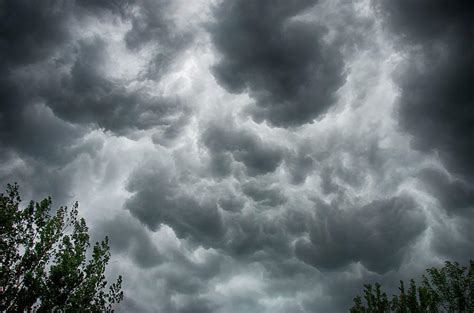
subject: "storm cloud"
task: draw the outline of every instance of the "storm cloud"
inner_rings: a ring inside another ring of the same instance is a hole
[[[310,232],[310,241],[299,240],[296,244],[296,252],[299,258],[318,267],[332,269],[342,266],[350,262],[359,261],[369,270],[382,273],[399,266],[409,245],[422,233],[426,226],[422,212],[416,208],[416,204],[412,199],[403,196],[382,200],[376,200],[360,208],[356,208],[346,212],[336,208],[324,207],[322,216],[317,218]]]
[[[203,133],[203,140],[204,144],[210,151],[212,155],[211,167],[217,171],[216,174],[221,176],[230,173],[231,169],[231,164],[234,160],[244,164],[248,172],[251,176],[273,172],[279,166],[283,158],[283,148],[280,148],[271,143],[266,143],[257,135],[243,129],[239,130],[232,126],[232,122],[228,123],[222,123],[222,125],[209,125]]]
[[[238,0],[223,2],[215,11],[216,23],[211,26],[212,39],[217,49],[223,56],[213,69],[217,78],[230,92],[249,92],[256,100],[256,106],[249,109],[255,120],[266,120],[277,126],[292,126],[310,122],[324,112],[335,100],[335,91],[343,84],[343,60],[336,44],[324,40],[328,32],[327,27],[313,20],[307,21],[299,17],[318,3],[314,0],[288,1],[257,1]]]
[[[120,312],[345,312],[364,283],[381,282],[394,291],[399,278],[419,277],[425,267],[439,265],[445,260],[468,261],[473,251],[474,168],[473,62],[473,8],[470,1],[386,0],[299,0],[291,1],[211,0],[37,1],[17,0],[0,3],[0,183],[19,181],[24,199],[52,196],[57,207],[79,199],[80,214],[86,218],[93,240],[109,237],[112,255],[108,275],[124,275],[125,300],[116,309]]]
[[[474,171],[472,160],[474,148],[472,139],[474,132],[474,113],[472,109],[474,98],[472,83],[474,79],[474,48],[471,40],[474,34],[473,5],[471,1],[457,1],[453,3],[446,1],[401,1],[381,1],[380,9],[387,23],[402,43],[401,49],[408,54],[407,64],[400,69],[397,82],[401,90],[399,116],[401,126],[414,136],[413,146],[423,151],[437,151],[447,167],[459,175],[472,179]]]
[[[454,226],[445,223],[436,230],[436,239],[433,244],[444,255],[452,254],[459,258],[465,258],[470,254],[462,251],[473,250],[465,244],[473,236],[466,226],[473,217],[474,199],[472,195],[474,188],[473,146],[474,126],[474,95],[472,86],[474,79],[474,49],[472,38],[474,34],[473,5],[471,1],[399,1],[382,1],[378,7],[379,11],[399,45],[401,52],[407,56],[394,77],[400,89],[398,116],[400,128],[413,136],[411,143],[414,148],[425,153],[436,153],[446,170],[428,168],[424,169],[418,174],[426,189],[436,200]],[[454,230],[449,236],[449,228]]]

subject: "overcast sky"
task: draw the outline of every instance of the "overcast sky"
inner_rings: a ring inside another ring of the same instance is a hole
[[[112,0],[4,0],[0,2],[0,183],[19,182],[24,200],[53,196],[55,206],[70,205],[77,199],[95,240],[110,237],[112,257],[109,267],[109,276],[124,275],[125,300],[118,308],[119,312],[234,313],[345,312],[364,283],[382,282],[390,291],[401,278],[419,277],[425,268],[451,259],[464,263],[474,255],[474,44],[474,2],[470,0]]]

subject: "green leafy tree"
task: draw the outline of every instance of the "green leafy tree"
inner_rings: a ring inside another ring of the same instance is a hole
[[[9,184],[5,194],[0,194],[0,312],[28,312],[34,310],[38,312],[113,312],[112,305],[119,302],[124,298],[121,290],[122,276],[107,288],[107,282],[104,274],[110,255],[107,236],[102,242],[97,242],[90,251],[88,229],[84,220],[78,218],[78,206],[77,202],[70,210],[66,207],[61,207],[52,215],[52,199],[47,198],[38,203],[32,201],[24,208],[20,208],[19,186]]]
[[[427,275],[423,275],[421,283],[418,287],[414,280],[410,280],[410,286],[406,290],[403,281],[400,281],[399,294],[393,296],[389,302],[386,294],[381,291],[381,286],[376,283],[374,288],[369,284],[364,286],[364,293],[363,298],[357,295],[354,299],[354,304],[350,310],[351,313],[374,313],[397,312],[401,313],[448,312],[474,312],[474,261],[471,259],[469,267],[462,267],[456,262],[445,262],[445,266],[439,269],[434,267],[426,270]]]
[[[366,311],[361,297],[357,295],[354,299],[354,305],[350,312],[388,312],[390,305],[389,301],[386,294],[381,292],[381,285],[377,283],[375,285],[375,290],[370,284],[364,285],[364,294],[363,298],[366,300],[367,306],[371,311]]]

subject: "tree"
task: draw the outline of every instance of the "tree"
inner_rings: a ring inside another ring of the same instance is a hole
[[[400,280],[399,295],[393,295],[392,300],[389,301],[386,294],[381,291],[381,286],[376,283],[374,288],[369,284],[364,286],[364,302],[361,296],[354,297],[354,304],[350,311],[352,313],[365,313],[406,312],[414,313],[423,312],[474,312],[474,260],[471,260],[469,267],[462,267],[456,262],[451,262],[447,261],[443,267],[439,269],[434,267],[426,270],[427,275],[423,275],[420,286],[416,285],[415,281],[411,278],[409,287],[406,291],[403,281]]]
[[[24,209],[20,208],[19,186],[8,184],[6,194],[0,194],[0,312],[29,312],[33,310],[40,312],[113,312],[112,305],[119,302],[124,298],[121,290],[122,276],[107,288],[107,283],[104,273],[110,257],[108,238],[96,243],[91,252],[87,225],[83,218],[78,219],[78,206],[77,201],[70,210],[66,207],[60,207],[53,215],[51,198],[47,198],[38,203],[31,201]]]

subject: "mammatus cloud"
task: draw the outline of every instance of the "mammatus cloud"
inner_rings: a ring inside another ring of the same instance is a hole
[[[135,193],[127,202],[126,207],[132,214],[151,229],[156,230],[162,224],[172,225],[173,229],[179,237],[190,237],[202,243],[208,240],[217,240],[221,237],[223,228],[220,214],[217,205],[214,201],[200,200],[186,190],[182,190],[182,184],[173,170],[173,164],[160,164],[156,161],[152,163],[146,164],[133,173],[127,187],[129,191]]]
[[[472,44],[472,5],[467,1],[394,1],[346,0],[248,1],[244,0],[28,1],[19,0],[0,3],[0,97],[0,182],[19,181],[29,198],[51,195],[59,206],[77,199],[96,239],[109,235],[112,252],[110,275],[123,274],[126,297],[119,312],[345,312],[364,283],[379,281],[394,289],[399,278],[418,276],[424,268],[451,259],[463,262],[471,257],[473,209],[472,120]]]
[[[456,255],[460,260],[471,256],[467,251],[473,250],[468,238],[472,238],[472,233],[466,226],[467,221],[473,218],[474,199],[471,195],[474,187],[474,172],[473,159],[474,143],[472,139],[474,134],[474,96],[472,85],[474,78],[474,48],[472,44],[472,38],[474,34],[473,3],[469,1],[459,1],[451,3],[446,1],[383,1],[378,5],[379,13],[385,17],[385,21],[400,43],[400,48],[407,56],[407,61],[400,69],[396,80],[401,92],[399,103],[398,118],[402,128],[413,136],[412,144],[414,148],[427,153],[436,153],[448,172],[431,169],[422,170],[420,177],[427,191],[439,201],[439,205],[443,208],[454,226],[449,226],[454,232],[441,228],[438,229],[434,246],[444,255]],[[443,232],[453,244],[448,244]]]
[[[257,120],[265,120],[277,126],[295,126],[310,122],[326,111],[335,100],[335,92],[344,82],[343,67],[344,63],[338,45],[327,40],[328,29],[316,20],[306,20],[302,18],[307,11],[316,5],[318,1],[311,0],[291,1],[258,1],[238,0],[234,1],[224,1],[215,11],[216,22],[210,28],[214,44],[222,58],[214,67],[214,73],[219,82],[231,92],[248,92],[256,101],[256,105],[250,108],[251,115]]]
[[[243,163],[246,168],[248,174],[252,176],[274,172],[281,163],[283,158],[283,149],[276,146],[272,143],[265,143],[259,136],[244,129],[238,130],[231,120],[226,123],[209,125],[202,134],[204,146],[208,147],[209,150],[212,155],[211,164],[211,168],[215,171],[217,176],[223,176],[230,174],[233,161]]]
[[[399,114],[400,125],[414,136],[413,146],[423,151],[436,151],[448,169],[472,181],[474,168],[472,162],[474,148],[472,139],[474,123],[473,103],[474,95],[471,85],[474,78],[474,49],[471,42],[474,23],[472,17],[473,4],[469,1],[458,1],[452,4],[445,1],[400,1],[382,1],[378,7],[386,18],[386,22],[392,30],[401,44],[401,49],[407,52],[408,58],[406,66],[401,68],[397,82],[401,90]]]
[[[296,244],[296,255],[306,262],[322,269],[334,269],[358,260],[367,269],[375,272],[382,273],[400,266],[407,248],[426,228],[423,213],[417,208],[413,199],[404,196],[374,201],[360,208],[356,208],[346,212],[333,207],[323,207],[320,213],[312,224],[309,241],[299,240]]]
[[[150,66],[144,71],[146,63],[157,63],[160,59],[160,52],[149,53],[137,46],[129,48],[126,39],[136,33],[136,24],[152,31],[150,18],[145,19],[147,6],[142,6],[130,1],[49,1],[45,3],[22,1],[4,1],[0,8],[2,34],[0,39],[1,53],[0,67],[3,73],[0,84],[2,103],[0,114],[0,137],[3,147],[3,159],[13,162],[15,158],[25,159],[26,172],[36,172],[52,185],[67,185],[66,178],[70,173],[61,173],[57,166],[64,166],[82,154],[94,154],[102,143],[85,139],[92,130],[100,128],[119,134],[128,134],[132,131],[159,127],[164,128],[164,136],[175,136],[190,111],[178,97],[164,97],[149,85],[160,80],[161,75]],[[168,38],[164,39],[154,38],[160,41],[161,50],[178,55],[183,46]],[[162,58],[161,70],[171,62],[171,57]],[[18,169],[14,175],[21,176],[25,169]],[[142,41],[151,45],[156,44],[154,40]],[[138,53],[145,59],[136,61]],[[162,5],[162,11],[166,11],[168,6]],[[49,165],[56,168],[46,170]]]

